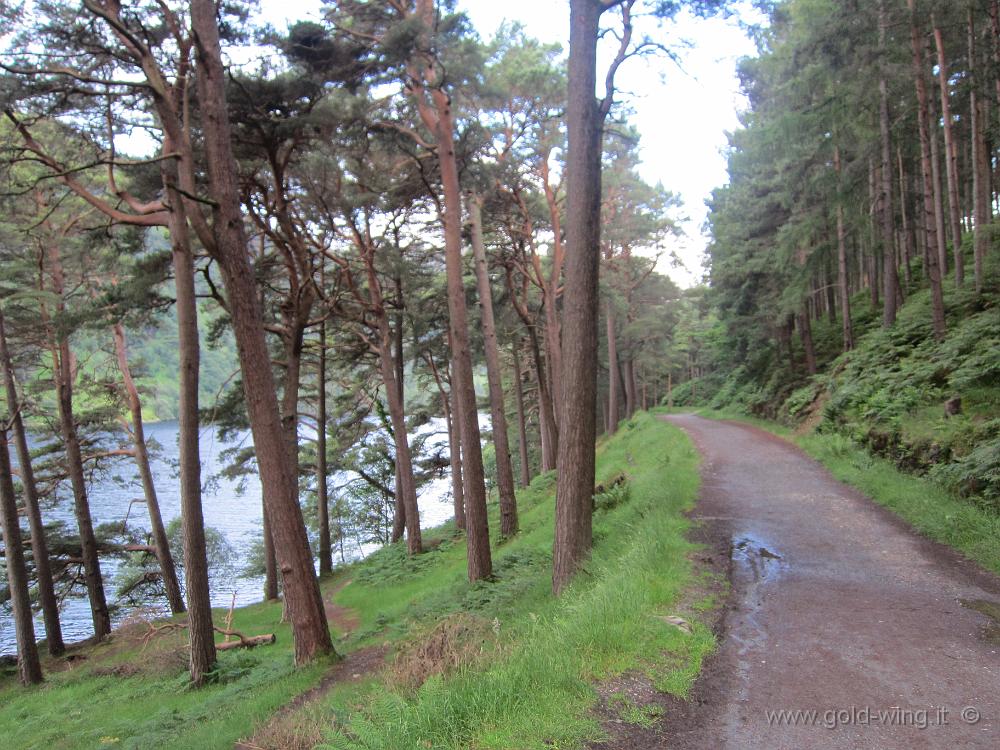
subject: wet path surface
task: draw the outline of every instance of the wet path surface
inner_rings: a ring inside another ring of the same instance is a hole
[[[693,700],[666,716],[667,741],[661,747],[718,750],[722,748],[908,748],[1000,748],[1000,624],[988,614],[1000,614],[1000,579],[967,562],[948,549],[917,536],[891,514],[831,477],[822,467],[785,441],[748,426],[681,415],[668,418],[690,435],[703,456],[701,497],[694,514],[722,554],[729,553],[733,591],[723,617],[721,645],[693,691]]]

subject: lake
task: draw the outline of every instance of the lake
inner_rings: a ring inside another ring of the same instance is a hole
[[[212,426],[201,429],[200,444],[205,525],[221,532],[236,552],[236,568],[241,569],[251,547],[261,534],[262,505],[259,481],[250,477],[241,494],[236,481],[217,476],[223,467],[219,457],[222,450],[251,440],[247,431],[226,444],[219,440]],[[149,529],[145,503],[129,504],[143,495],[134,462],[126,460],[119,463],[111,473],[118,477],[92,483],[89,489],[90,506],[94,524],[123,521],[128,513],[128,527]],[[164,523],[180,515],[180,496],[176,473],[178,424],[168,421],[145,425],[147,437],[162,446],[151,464]],[[450,492],[450,476],[446,473],[423,487],[419,496],[421,526],[427,528],[439,525],[453,516]],[[263,578],[238,577],[215,585],[211,592],[212,606],[229,608],[235,594],[237,607],[262,600]],[[66,599],[60,611],[64,639],[68,643],[93,636],[90,607],[85,596]],[[43,507],[43,521],[64,520],[70,530],[77,527],[67,489],[56,506]],[[16,653],[13,623],[8,609],[0,612],[0,655]],[[115,601],[114,579],[118,561],[102,557],[101,564],[109,605]],[[428,438],[428,447],[447,442],[447,431],[442,419],[434,419],[417,431],[434,433]],[[348,559],[356,559],[371,552],[375,547],[353,545],[344,551]],[[122,607],[113,616],[116,625],[136,614],[136,610]],[[331,489],[346,482],[349,475],[331,475]],[[35,619],[36,638],[44,638],[44,627],[40,615]],[[151,610],[163,612],[164,602],[152,602]],[[26,529],[26,521],[22,520],[22,530]]]

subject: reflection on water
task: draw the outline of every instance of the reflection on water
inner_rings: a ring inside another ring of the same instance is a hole
[[[260,537],[262,512],[260,483],[255,477],[248,478],[241,494],[237,481],[215,476],[223,467],[218,455],[227,448],[251,440],[247,431],[228,443],[219,442],[212,427],[204,427],[200,436],[205,524],[221,532],[236,552],[236,568],[241,569],[253,542]],[[95,527],[102,523],[122,521],[128,513],[129,528],[149,528],[144,503],[129,507],[132,500],[143,497],[134,463],[123,461],[109,474],[116,475],[92,484],[89,493],[91,511]],[[155,440],[162,448],[151,464],[164,523],[180,515],[180,499],[176,465],[178,425],[175,421],[146,424],[147,439]],[[428,527],[439,525],[451,517],[450,477],[446,474],[426,485],[420,495],[421,526]],[[263,578],[236,577],[223,583],[217,582],[211,592],[212,606],[229,608],[235,593],[237,607],[262,599]],[[66,600],[61,610],[61,621],[64,638],[67,642],[82,640],[93,634],[89,601],[83,596]],[[65,521],[69,530],[77,528],[70,501],[66,498],[55,507],[42,507],[45,523],[60,520]],[[0,611],[0,654],[15,654],[14,629],[9,610]],[[115,559],[102,558],[101,563],[109,604],[115,601],[114,579],[118,563]],[[447,441],[446,427],[441,420],[432,420],[419,431],[435,433],[427,441],[428,448]],[[348,540],[344,552],[350,560],[369,553],[374,547],[360,548]],[[134,614],[134,610],[123,608],[114,615],[116,625]],[[36,638],[44,638],[44,627],[40,615],[35,622]],[[342,484],[348,476],[332,476],[334,486]]]

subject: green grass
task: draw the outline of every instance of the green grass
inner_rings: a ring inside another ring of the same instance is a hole
[[[178,749],[229,747],[257,721],[262,720],[295,694],[313,686],[327,666],[320,663],[298,670],[292,667],[290,627],[280,624],[281,605],[258,604],[235,611],[233,627],[245,633],[276,632],[278,644],[249,651],[220,653],[217,683],[195,691],[187,687],[185,663],[174,636],[162,636],[143,648],[140,627],[134,635],[117,634],[110,642],[79,652],[87,658],[62,672],[49,671],[42,687],[21,688],[10,678],[0,682],[0,726],[4,747],[57,749],[110,747]],[[220,623],[225,613],[217,612]]]
[[[786,426],[732,412],[703,409],[697,412],[702,416],[746,422],[791,440],[826,467],[836,478],[858,489],[876,502],[897,514],[921,534],[950,546],[994,573],[1000,574],[1000,514],[960,498],[932,479],[902,472],[889,461],[875,456],[842,435],[835,433],[816,433],[794,436]]]
[[[592,708],[597,700],[596,684],[630,670],[642,671],[658,689],[685,696],[715,640],[699,616],[709,605],[705,599],[683,608],[679,597],[695,580],[688,554],[695,548],[684,536],[689,524],[682,512],[692,506],[698,489],[697,456],[688,439],[674,427],[643,413],[621,427],[618,435],[598,446],[598,483],[624,472],[629,488],[595,513],[593,558],[558,600],[550,591],[555,477],[543,474],[519,495],[522,532],[507,541],[493,540],[494,581],[469,585],[465,575],[465,543],[450,524],[425,533],[425,540],[441,541],[430,552],[409,559],[399,545],[389,547],[323,581],[326,592],[337,586],[336,603],[354,609],[361,623],[354,633],[337,641],[342,652],[387,642],[403,654],[433,628],[460,616],[476,624],[459,666],[413,685],[392,678],[339,685],[295,719],[333,748],[571,748],[603,735]],[[121,637],[91,652],[87,661],[70,671],[49,674],[44,686],[26,689],[0,679],[0,725],[5,747],[229,748],[236,739],[249,735],[278,707],[316,683],[328,665],[293,669],[289,628],[279,623],[280,606],[263,604],[236,610],[234,627],[246,633],[277,632],[279,644],[222,656],[219,683],[197,691],[185,688],[184,667],[178,661],[131,676],[127,667],[163,657]],[[661,618],[681,610],[695,630],[688,635]],[[639,706],[626,708],[637,722],[654,718]],[[491,508],[491,528],[498,528],[496,507]]]

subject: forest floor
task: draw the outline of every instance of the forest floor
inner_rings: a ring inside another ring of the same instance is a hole
[[[748,425],[677,414],[668,419],[689,433],[703,457],[701,494],[693,516],[709,549],[731,551],[714,555],[717,567],[731,576],[730,594],[716,626],[721,648],[708,660],[687,701],[667,700],[659,731],[622,747],[643,748],[875,748],[1000,747],[1000,579],[941,544],[918,535],[907,523],[841,482],[785,440]]]

